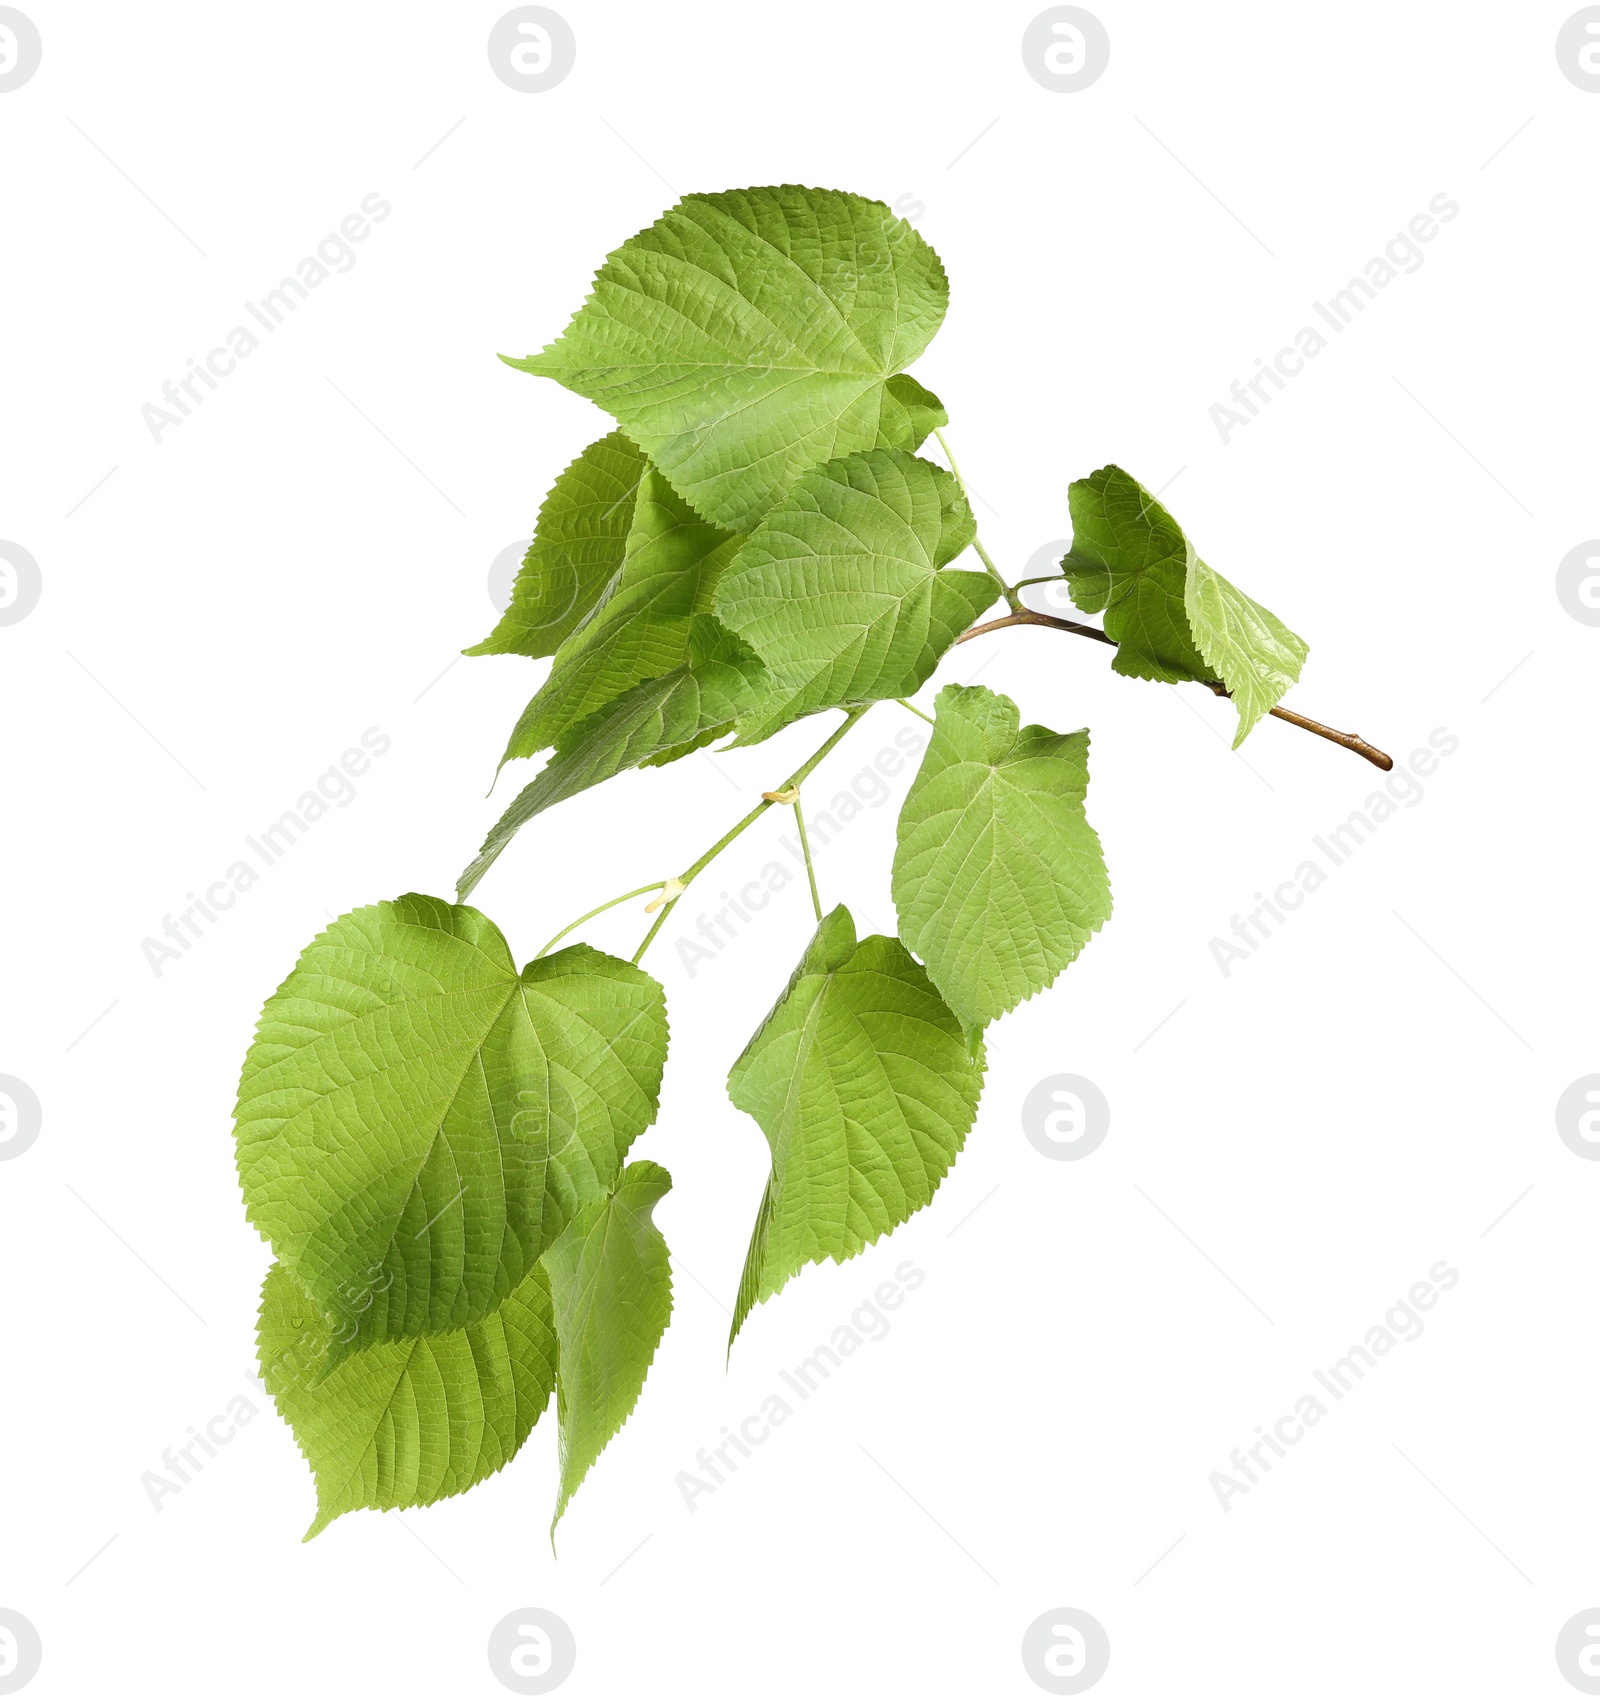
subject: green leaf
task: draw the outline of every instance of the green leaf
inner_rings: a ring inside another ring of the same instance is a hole
[[[967,547],[976,532],[972,512],[951,474],[902,450],[878,450],[833,461],[808,473],[749,537],[724,572],[714,600],[719,617],[756,649],[772,675],[769,695],[740,725],[737,744],[755,744],[787,723],[819,709],[910,695],[926,681],[956,637],[996,599],[996,584],[987,573],[941,570]]]
[[[1108,466],[1069,486],[1069,503],[1074,529],[1073,548],[1062,564],[1072,599],[1086,613],[1105,611],[1105,630],[1120,645],[1112,667],[1124,675],[1169,682],[1211,679],[1210,670],[1194,646],[1183,606],[1192,549],[1180,526],[1144,487],[1118,467]]]
[[[730,729],[736,717],[759,698],[765,671],[752,651],[710,617],[697,617],[691,632],[691,661],[660,678],[640,684],[563,736],[549,761],[508,807],[458,881],[458,897],[465,900],[522,826],[546,809],[630,768],[674,760]]]
[[[1191,569],[1185,593],[1185,609],[1196,644],[1215,676],[1226,684],[1239,716],[1233,747],[1237,749],[1254,725],[1268,714],[1298,678],[1309,651],[1306,643],[1273,615],[1197,558]]]
[[[672,1185],[669,1172],[652,1162],[629,1164],[612,1196],[581,1211],[543,1258],[551,1286],[555,1330],[560,1345],[557,1390],[560,1433],[560,1491],[551,1533],[590,1467],[633,1410],[672,1309],[672,1292],[668,1249],[650,1214]]]
[[[1068,487],[1074,534],[1072,550],[1061,564],[1074,602],[1085,613],[1105,611],[1105,630],[1119,645],[1112,667],[1127,676],[1170,682],[1185,681],[1221,682],[1235,701],[1239,717],[1235,748],[1296,680],[1308,652],[1305,643],[1267,611],[1202,562],[1176,521],[1136,480],[1116,466],[1107,466]]]
[[[908,374],[897,374],[886,383],[878,440],[872,447],[915,451],[933,431],[949,424],[948,414],[939,399]]]
[[[584,720],[639,683],[660,677],[688,662],[693,617],[708,613],[718,576],[741,539],[703,522],[654,467],[647,467],[642,478],[624,561],[592,609],[557,651],[550,676],[528,706],[513,733],[502,762],[527,757],[553,745]]]
[[[915,413],[903,386],[890,395],[889,380],[923,351],[943,319],[949,290],[939,259],[915,231],[882,204],[856,195],[787,185],[688,197],[607,257],[588,298],[560,338],[539,354],[507,364],[554,379],[609,411],[704,517],[731,530],[747,531],[800,474],[823,461],[883,443],[909,448],[936,401],[921,391]]]
[[[807,1263],[851,1258],[927,1204],[957,1155],[975,1116],[984,1070],[981,1039],[970,1050],[960,1023],[900,941],[876,934],[858,943],[850,913],[840,905],[821,922],[788,986],[729,1073],[732,1103],[756,1118],[771,1147],[772,1165],[744,1267],[729,1346],[754,1305],[774,1295]]]
[[[517,974],[500,931],[478,911],[415,894],[348,913],[316,938],[263,1010],[243,1071],[236,1114],[239,1170],[249,1217],[311,1297],[336,1337],[335,1357],[373,1343],[464,1328],[499,1306],[577,1209],[611,1188],[631,1142],[655,1117],[667,1043],[663,990],[640,969],[579,944],[537,960]]]
[[[463,654],[515,653],[533,657],[550,656],[588,613],[622,563],[634,508],[635,493],[647,463],[643,454],[622,432],[616,431],[592,444],[558,476],[540,510],[535,534],[514,584],[511,603],[490,636]]]
[[[516,1454],[547,1405],[557,1379],[557,1354],[548,1278],[537,1264],[496,1310],[463,1330],[374,1346],[331,1367],[336,1343],[313,1302],[283,1265],[275,1263],[264,1280],[258,1330],[261,1376],[315,1475],[318,1509],[305,1541],[346,1511],[423,1506],[463,1491],[499,1471]]]
[[[1111,893],[1099,839],[1085,817],[1088,733],[1059,734],[1036,724],[1020,729],[1017,705],[985,688],[949,685],[939,692],[930,743],[900,813],[892,886],[903,942],[922,959],[933,983],[965,1027],[979,1029],[1045,987],[1075,958],[1111,913]]]

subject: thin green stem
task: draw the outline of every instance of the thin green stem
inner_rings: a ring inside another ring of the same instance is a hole
[[[793,806],[797,824],[799,841],[802,849],[816,919],[820,925],[823,915],[802,809],[801,802],[797,797]]]
[[[928,715],[905,698],[898,698],[894,700],[910,712],[922,719],[930,725],[935,725],[934,718]]]
[[[765,798],[720,839],[678,878],[685,888],[731,843],[769,809],[777,799]],[[822,761],[872,706],[864,705],[848,712],[845,719],[822,745],[775,791],[782,792],[799,785]],[[631,959],[636,966],[680,899],[680,893],[664,906]]]
[[[750,812],[726,834],[686,872],[679,878],[686,888],[695,876],[728,845],[759,818],[769,806],[764,802]],[[632,961],[636,966],[676,905],[676,898],[664,905],[633,956]]]
[[[607,910],[636,897],[659,890],[666,885],[665,881],[658,880],[607,901],[583,915],[558,932],[536,955],[542,958],[562,939],[589,920]]]
[[[1014,611],[1020,606],[1014,588],[1008,584],[988,554],[975,530],[973,540],[973,547],[986,569],[996,582],[1009,607]],[[949,463],[951,472],[970,508],[970,497],[958,464],[942,431],[935,427],[934,433]]]

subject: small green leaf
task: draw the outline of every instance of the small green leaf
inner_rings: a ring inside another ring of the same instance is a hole
[[[974,1035],[971,1051],[961,1025],[900,941],[876,934],[858,943],[851,914],[841,905],[824,918],[787,987],[730,1072],[728,1087],[733,1104],[755,1117],[771,1147],[772,1165],[744,1267],[729,1345],[754,1305],[774,1295],[808,1263],[848,1260],[927,1204],[961,1148],[974,1119],[983,1077],[983,1043]]]
[[[554,379],[610,412],[704,517],[731,530],[746,531],[803,471],[822,462],[885,442],[908,448],[928,418],[928,393],[885,395],[890,379],[920,354],[941,324],[949,291],[939,259],[916,232],[881,203],[845,193],[787,185],[688,197],[607,257],[588,298],[560,338],[539,354],[507,364]]]
[[[933,431],[949,424],[948,414],[939,399],[908,374],[894,375],[885,385],[878,441],[871,447],[915,451]]]
[[[315,1303],[336,1338],[335,1358],[373,1343],[464,1328],[499,1306],[576,1210],[612,1187],[630,1143],[655,1117],[667,1043],[663,990],[642,970],[580,944],[537,960],[518,975],[499,929],[478,911],[415,894],[348,913],[315,939],[264,1008],[244,1066],[236,1115],[239,1170],[249,1217]]]
[[[586,616],[621,564],[634,510],[635,494],[646,465],[644,454],[619,430],[592,444],[559,475],[540,509],[535,535],[516,578],[510,605],[490,636],[464,654],[514,653],[534,657],[550,656]]]
[[[1148,491],[1118,467],[1108,466],[1069,486],[1069,503],[1074,529],[1072,552],[1062,562],[1072,600],[1086,613],[1105,611],[1105,630],[1120,645],[1112,667],[1125,675],[1168,682],[1211,679],[1207,665],[1194,646],[1183,607],[1192,549],[1180,527]]]
[[[639,1160],[627,1167],[613,1195],[582,1210],[543,1257],[550,1283],[559,1356],[557,1389],[560,1436],[560,1491],[551,1533],[587,1472],[632,1412],[672,1310],[672,1290],[668,1249],[650,1214],[672,1185],[669,1172],[654,1163]]]
[[[971,543],[976,528],[970,508],[951,474],[902,450],[878,450],[833,461],[808,473],[750,536],[724,572],[714,600],[719,617],[756,649],[772,676],[768,697],[739,724],[737,744],[755,744],[791,721],[817,710],[909,695],[923,685],[955,638],[996,599],[996,584],[986,573],[942,569]]]
[[[1086,613],[1105,611],[1105,631],[1119,644],[1112,668],[1128,676],[1161,681],[1221,682],[1235,701],[1239,717],[1235,748],[1298,678],[1308,647],[1282,623],[1200,560],[1177,522],[1148,491],[1119,467],[1107,466],[1068,487],[1075,539],[1062,565],[1074,603]]]
[[[333,1365],[335,1343],[315,1304],[282,1264],[274,1264],[264,1281],[258,1329],[261,1376],[315,1475],[318,1506],[306,1541],[349,1510],[418,1507],[457,1494],[499,1471],[517,1453],[547,1405],[557,1379],[557,1351],[547,1274],[537,1264],[495,1311],[465,1329],[376,1346]]]
[[[1082,808],[1088,782],[1088,732],[1061,735],[1034,724],[1019,730],[1020,712],[1011,700],[980,687],[947,686],[939,693],[930,743],[901,810],[892,879],[902,941],[922,959],[935,986],[965,1026],[979,1029],[1051,983],[1111,914],[1110,888],[1100,843]]]
[[[549,760],[506,810],[458,881],[458,898],[466,899],[521,827],[544,810],[627,769],[675,760],[730,729],[737,715],[757,701],[766,675],[756,655],[711,617],[701,616],[692,624],[690,662],[659,679],[641,683],[564,735]]]
[[[529,704],[512,735],[502,762],[531,756],[555,744],[588,717],[643,681],[659,678],[688,662],[693,617],[709,613],[716,580],[741,539],[703,522],[653,467],[647,467],[641,481],[625,558],[593,608],[557,651],[549,678]]]
[[[1226,684],[1239,716],[1233,746],[1236,750],[1255,724],[1266,716],[1298,678],[1309,651],[1307,644],[1273,615],[1197,558],[1192,565],[1185,593],[1185,609],[1196,644],[1215,676]]]

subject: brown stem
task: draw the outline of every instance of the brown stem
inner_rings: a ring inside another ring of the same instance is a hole
[[[1101,629],[1031,610],[1024,610],[972,626],[956,640],[958,644],[999,629],[1018,626],[1039,626],[1071,633],[1113,646],[1116,642]],[[1393,768],[1393,758],[1356,734],[1343,732],[1292,711],[1275,706],[1269,714],[1358,754],[1386,773]],[[1206,684],[1217,696],[1231,696],[1224,686],[1215,682],[1199,682]]]
[[[1392,757],[1357,734],[1344,732],[1279,706],[1275,706],[1269,711],[1270,715],[1303,729],[1355,753],[1385,772],[1392,770],[1394,765]],[[1219,696],[1230,697],[1226,689],[1213,683],[1210,688]]]
[[[1117,642],[1100,629],[1030,610],[1024,610],[972,626],[954,641],[959,644],[997,629],[1025,625],[1037,625],[1070,632],[1114,646]]]

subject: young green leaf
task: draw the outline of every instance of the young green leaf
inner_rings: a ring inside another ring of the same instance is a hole
[[[537,1263],[495,1311],[465,1329],[372,1347],[333,1365],[335,1342],[316,1305],[283,1265],[275,1263],[264,1280],[258,1330],[261,1376],[315,1475],[318,1508],[306,1541],[343,1513],[362,1508],[387,1509],[424,1505],[457,1494],[499,1471],[515,1455],[545,1409],[557,1380],[557,1352],[547,1275]]]
[[[915,231],[880,202],[845,193],[787,185],[688,197],[607,257],[589,296],[560,338],[539,354],[507,364],[553,378],[608,410],[704,517],[733,531],[748,530],[799,474],[825,460],[882,444],[910,449],[938,403],[922,391],[913,403],[903,386],[889,395],[888,382],[923,351],[943,319],[949,292],[940,260]]]
[[[699,616],[691,626],[690,661],[660,678],[639,684],[562,736],[551,758],[508,807],[458,881],[458,898],[465,900],[522,826],[546,809],[629,768],[654,765],[680,757],[732,728],[735,718],[759,699],[766,674],[756,654],[710,616]]]
[[[1020,729],[1017,705],[982,687],[949,686],[939,692],[930,743],[901,810],[891,884],[903,942],[922,958],[932,982],[965,1027],[979,1029],[1054,981],[1111,913],[1110,889],[1100,843],[1082,808],[1088,782],[1088,733],[1058,734],[1036,724]]]
[[[550,656],[588,613],[622,563],[634,510],[635,494],[647,464],[643,453],[619,430],[592,444],[559,475],[540,509],[535,535],[514,583],[511,603],[490,636],[464,654],[514,653],[534,657]]]
[[[1200,560],[1176,520],[1136,480],[1116,466],[1107,466],[1068,487],[1074,530],[1073,547],[1061,564],[1074,602],[1085,613],[1105,612],[1105,632],[1119,644],[1112,668],[1125,675],[1160,681],[1221,681],[1235,701],[1239,717],[1235,748],[1298,678],[1308,647],[1289,629]]]
[[[624,560],[592,609],[556,652],[550,676],[528,706],[513,733],[502,762],[530,756],[557,743],[576,726],[639,683],[663,676],[688,662],[693,617],[708,613],[717,578],[741,539],[703,522],[654,467],[647,467],[641,481]]]
[[[478,911],[415,894],[348,913],[315,938],[263,1011],[243,1070],[236,1113],[239,1168],[248,1214],[335,1332],[335,1358],[373,1343],[464,1328],[494,1310],[579,1207],[610,1190],[630,1143],[655,1117],[667,1043],[663,990],[645,972],[584,945],[571,946],[516,971],[500,931]]]
[[[971,543],[976,528],[970,508],[951,474],[902,450],[878,450],[835,460],[806,474],[747,540],[723,573],[714,601],[719,617],[756,649],[772,676],[768,697],[739,724],[737,744],[755,744],[791,721],[817,710],[909,695],[924,683],[960,632],[996,599],[996,585],[986,573],[943,569]]]
[[[1074,603],[1086,613],[1105,611],[1105,631],[1120,645],[1112,667],[1125,675],[1168,682],[1210,679],[1210,671],[1194,645],[1184,610],[1184,595],[1192,549],[1178,524],[1145,488],[1118,467],[1108,466],[1069,486],[1069,503],[1074,531],[1072,550],[1061,564]]]
[[[1308,653],[1308,645],[1273,615],[1197,558],[1191,568],[1185,592],[1185,611],[1197,646],[1214,675],[1226,684],[1239,716],[1233,746],[1236,750],[1255,724],[1268,714],[1297,679]]]
[[[772,1166],[747,1255],[729,1345],[754,1305],[774,1295],[808,1263],[851,1258],[927,1204],[956,1157],[975,1116],[983,1075],[982,1042],[969,1047],[960,1023],[900,941],[876,934],[858,943],[850,912],[840,905],[821,922],[789,984],[730,1072],[728,1087],[733,1104],[755,1117],[771,1147]]]
[[[872,447],[916,451],[933,431],[949,424],[948,414],[939,399],[908,374],[900,373],[889,379],[885,387],[879,439]]]
[[[654,1163],[640,1160],[626,1167],[614,1193],[580,1212],[543,1257],[551,1288],[555,1330],[559,1345],[557,1389],[560,1436],[560,1490],[551,1532],[594,1461],[632,1413],[672,1309],[672,1291],[668,1249],[651,1216],[654,1207],[672,1186],[669,1172]]]

